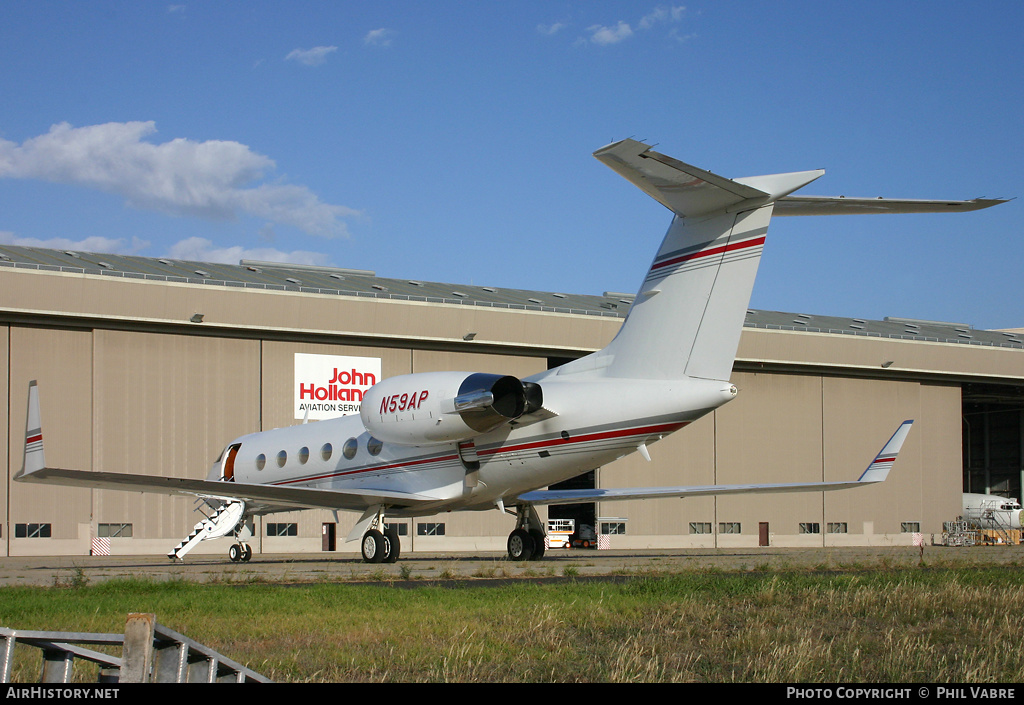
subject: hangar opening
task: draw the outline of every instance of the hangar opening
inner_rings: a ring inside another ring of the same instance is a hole
[[[963,492],[993,494],[1021,499],[1024,485],[1024,387],[992,384],[968,384],[963,387]]]
[[[558,505],[548,506],[548,520],[567,519],[573,520],[575,529],[574,537],[580,539],[584,533],[584,527],[589,527],[590,531],[596,532],[598,527],[595,502],[582,504]],[[550,486],[549,490],[575,490],[582,489],[587,490],[596,489],[596,471],[593,470]],[[548,369],[553,369],[572,361],[577,358],[563,357],[548,357]]]

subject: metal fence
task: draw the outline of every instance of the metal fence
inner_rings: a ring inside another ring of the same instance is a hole
[[[187,637],[157,623],[155,614],[128,614],[124,634],[115,634],[20,630],[0,627],[0,682],[11,683],[15,649],[18,645],[37,648],[42,652],[43,661],[39,683],[71,683],[74,676],[74,666],[76,659],[99,664],[98,682],[114,683],[227,682],[271,682],[267,678],[244,666]],[[121,647],[121,657],[86,648],[100,645]]]

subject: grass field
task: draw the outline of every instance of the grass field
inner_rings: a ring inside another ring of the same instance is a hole
[[[0,625],[26,629],[121,632],[128,612],[153,612],[162,623],[277,681],[328,682],[398,681],[405,682],[1021,682],[1024,678],[1020,616],[1024,611],[1024,569],[983,567],[845,571],[841,572],[704,571],[597,581],[571,580],[542,585],[522,581],[488,587],[470,581],[450,587],[383,582],[372,584],[331,583],[293,585],[120,581],[91,585],[73,581],[58,588],[0,588]],[[20,648],[14,680],[24,682],[38,680],[39,659],[35,649]],[[80,678],[93,678],[86,668]]]

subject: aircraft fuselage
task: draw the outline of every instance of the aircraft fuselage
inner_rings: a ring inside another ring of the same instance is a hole
[[[521,493],[554,484],[612,461],[660,439],[732,399],[736,388],[719,381],[675,380],[560,379],[554,374],[539,376],[546,406],[557,415],[519,426],[507,425],[464,441],[461,453],[458,442],[417,446],[378,442],[366,429],[358,414],[251,434],[236,439],[231,445],[238,445],[233,474],[236,482],[322,489],[393,491],[429,496],[437,501],[404,513],[400,503],[388,509],[389,516],[421,516],[454,509],[492,509],[499,500],[510,500]],[[362,509],[378,501],[352,502],[351,495],[344,495],[342,509]],[[222,478],[220,461],[210,470],[210,480]]]

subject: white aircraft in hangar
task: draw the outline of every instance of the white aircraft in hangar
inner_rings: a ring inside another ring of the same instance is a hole
[[[178,560],[201,541],[233,534],[231,560],[249,560],[252,517],[287,510],[314,508],[363,512],[346,540],[361,540],[363,560],[371,563],[396,561],[401,548],[396,531],[385,524],[387,517],[421,517],[447,511],[499,509],[517,517],[506,546],[511,560],[539,559],[544,553],[544,528],[534,507],[542,505],[739,493],[819,491],[857,487],[884,480],[913,422],[905,420],[858,479],[844,482],[694,486],[550,491],[544,488],[636,452],[649,459],[648,446],[735,398],[738,389],[728,382],[771,215],[956,212],[986,208],[1002,200],[938,201],[803,197],[789,195],[823,175],[823,170],[728,179],[660,154],[641,142],[628,139],[598,149],[593,155],[675,214],[618,335],[606,348],[551,370],[525,378],[468,372],[423,373],[385,378],[365,392],[360,414],[250,434],[231,441],[203,480],[52,468],[45,465],[37,386],[30,385],[24,466],[16,480],[197,496],[214,512],[168,555]]]
[[[962,497],[963,518],[972,524],[981,528],[996,529],[1021,529],[1024,525],[1024,510],[1019,502],[1014,498],[1006,498],[1001,496],[988,494],[964,493]]]

